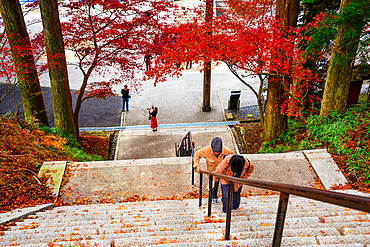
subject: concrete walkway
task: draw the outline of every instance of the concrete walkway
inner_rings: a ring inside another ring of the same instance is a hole
[[[121,126],[127,129],[119,131],[115,160],[166,158],[175,157],[175,145],[180,142],[187,132],[191,131],[195,145],[195,151],[208,145],[214,137],[218,136],[222,138],[225,145],[231,148],[235,154],[239,152],[227,122],[224,126],[211,126],[216,122],[220,124],[225,121],[224,112],[227,107],[231,90],[241,90],[240,107],[256,105],[256,100],[251,90],[247,90],[245,85],[236,81],[234,76],[223,65],[213,69],[211,88],[211,112],[202,112],[202,74],[198,72],[185,72],[181,78],[170,78],[166,83],[160,83],[154,88],[146,84],[142,86],[147,89],[140,95],[133,94],[130,100],[130,110],[122,113]],[[281,154],[247,155],[255,163],[254,179],[296,184],[306,186],[314,185],[316,175],[320,178],[325,187],[329,189],[335,184],[346,184],[346,180],[326,150],[319,150],[315,151],[304,151],[293,154]],[[159,109],[158,118],[159,128],[158,132],[150,132],[147,108],[154,103]],[[258,87],[258,81],[250,79],[252,87]],[[198,123],[197,127],[192,127],[189,123]],[[139,125],[142,129],[133,129]]]
[[[199,175],[195,173],[195,188],[191,183],[191,157],[170,157],[164,158],[132,159],[111,161],[93,162],[75,162],[69,163],[65,162],[64,166],[68,166],[70,173],[67,183],[62,189],[59,195],[66,203],[81,201],[92,204],[107,202],[114,203],[124,202],[127,197],[135,195],[141,198],[158,199],[181,197],[196,192],[199,187]],[[317,173],[325,187],[328,191],[334,184],[345,183],[345,179],[341,173],[330,171],[336,167],[327,166],[332,160],[325,150],[310,150],[291,153],[265,154],[244,154],[244,156],[253,162],[255,169],[249,179],[296,185],[308,187],[314,187]],[[47,169],[51,174],[63,176],[57,171],[61,170],[61,162],[48,162],[43,165],[43,170]],[[242,193],[247,192],[256,194],[263,193],[262,189],[243,186]],[[208,187],[208,180],[206,176],[203,181],[203,188]],[[201,158],[201,168],[206,169],[205,160]],[[53,181],[59,181],[58,177],[54,177]],[[54,189],[58,183],[53,183]],[[20,214],[15,212],[14,217]],[[9,219],[9,214],[4,219]]]
[[[246,89],[246,86],[241,83],[223,66],[219,66],[214,68],[212,76],[211,89],[211,102],[212,112],[202,112],[203,92],[203,74],[193,70],[184,71],[182,78],[169,78],[165,83],[159,83],[154,88],[152,82],[143,82],[143,91],[139,94],[133,93],[129,103],[130,107],[129,111],[122,112],[121,125],[125,130],[120,131],[119,134],[115,160],[157,158],[175,157],[175,144],[180,142],[189,130],[191,131],[195,142],[196,150],[209,145],[212,139],[217,136],[222,137],[225,146],[230,147],[236,154],[238,151],[228,125],[233,125],[237,122],[229,123],[225,123],[224,111],[227,107],[231,90],[241,90],[240,106],[256,105],[256,101],[251,91]],[[158,132],[151,132],[150,125],[148,118],[148,109],[152,105],[158,106],[158,112],[157,118],[159,126]],[[248,80],[254,87],[258,88],[258,81],[254,79]]]

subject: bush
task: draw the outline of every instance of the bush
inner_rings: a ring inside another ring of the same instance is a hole
[[[308,117],[305,125],[294,119],[289,119],[289,130],[279,136],[279,138],[270,142],[263,143],[258,153],[271,153],[307,150],[318,148],[327,148],[331,154],[337,155],[345,157],[345,160],[348,171],[364,184],[370,184],[370,110],[370,104],[360,104],[349,108],[345,113],[330,112],[327,116],[322,116],[316,115]]]

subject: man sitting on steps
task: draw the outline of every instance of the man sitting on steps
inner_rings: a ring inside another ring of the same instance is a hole
[[[215,137],[212,141],[210,146],[208,146],[195,152],[194,159],[194,165],[196,169],[196,170],[199,174],[200,165],[199,162],[201,157],[206,159],[207,168],[207,171],[214,172],[218,166],[223,160],[227,155],[232,155],[233,153],[231,149],[227,147],[222,145],[222,139],[219,137]],[[217,203],[218,196],[217,194],[219,185],[219,181],[218,180],[214,182],[214,185],[212,189],[212,203]]]

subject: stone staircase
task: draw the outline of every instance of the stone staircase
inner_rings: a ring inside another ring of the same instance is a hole
[[[101,204],[58,207],[38,213],[18,222],[7,231],[3,232],[0,238],[1,246],[147,246],[152,246],[160,244],[164,246],[271,246],[279,197],[275,195],[269,196],[255,196],[243,198],[239,210],[232,211],[231,236],[231,241],[222,241],[224,235],[226,214],[221,213],[221,203],[212,204],[212,216],[207,219],[207,200],[203,199],[203,206],[199,208],[198,199],[190,199],[179,201],[170,200],[134,202],[115,204]],[[366,213],[299,197],[291,196],[289,202],[283,235],[282,246],[370,246],[370,215]]]

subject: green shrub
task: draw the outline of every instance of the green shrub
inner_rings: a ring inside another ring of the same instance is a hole
[[[370,104],[360,104],[349,108],[345,113],[338,113],[334,111],[330,112],[327,116],[321,116],[317,115],[308,117],[305,125],[298,121],[293,119],[289,119],[289,129],[280,135],[279,138],[270,142],[264,142],[260,148],[259,153],[273,153],[315,149],[319,147],[326,147],[330,153],[341,155],[348,157],[346,161],[349,172],[353,174],[366,184],[370,184],[370,169],[369,165],[370,157],[370,153],[367,146],[366,146],[370,136]],[[357,130],[359,126],[365,129],[360,133],[364,133],[354,141],[349,133]],[[296,135],[298,129],[302,130],[306,133],[305,138],[299,140]]]
[[[76,147],[74,147],[66,146],[66,153],[72,156],[78,160],[82,162],[93,161],[102,161],[105,159],[99,155],[92,155],[84,153],[82,150]]]

